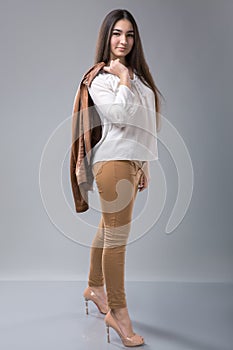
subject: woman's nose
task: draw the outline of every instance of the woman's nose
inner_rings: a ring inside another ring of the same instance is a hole
[[[121,44],[126,45],[127,44],[127,40],[126,36],[122,35],[121,38]]]

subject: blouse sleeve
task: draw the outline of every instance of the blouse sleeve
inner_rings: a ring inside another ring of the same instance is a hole
[[[137,109],[135,102],[135,96],[131,89],[124,85],[119,85],[115,92],[112,86],[111,87],[110,79],[106,79],[105,75],[99,74],[93,81],[89,88],[89,92],[96,107],[104,117],[108,119],[112,123],[119,127],[125,127],[128,123],[132,124],[132,118]]]

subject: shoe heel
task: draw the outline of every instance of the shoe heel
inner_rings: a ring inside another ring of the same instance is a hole
[[[89,314],[88,309],[88,299],[85,298],[85,307],[86,315],[88,315]]]
[[[107,337],[107,342],[110,343],[110,336],[109,325],[106,325]]]

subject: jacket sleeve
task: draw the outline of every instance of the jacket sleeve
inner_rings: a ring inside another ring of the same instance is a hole
[[[78,88],[73,106],[72,115],[72,139],[70,159],[70,175],[72,190],[75,206],[76,212],[83,212],[89,209],[88,200],[87,189],[83,187],[87,181],[86,178],[86,171],[83,159],[85,155],[84,147],[84,137],[83,133],[82,120],[80,108],[80,88]]]
[[[100,115],[102,115],[112,123],[119,127],[125,127],[128,123],[132,124],[133,120],[133,116],[136,111],[138,107],[135,103],[135,95],[126,85],[120,85],[115,92],[111,85],[110,80],[106,79],[106,74],[99,74],[92,82],[91,86],[89,88],[89,92],[96,107]]]

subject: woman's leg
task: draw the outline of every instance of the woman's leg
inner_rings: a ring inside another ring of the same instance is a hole
[[[104,243],[104,231],[103,218],[101,217],[97,232],[93,240],[90,255],[90,266],[89,273],[88,286],[85,290],[83,295],[86,299],[90,299],[96,303],[99,309],[103,313],[107,313],[108,309],[107,299],[106,294],[104,287],[104,279],[102,267],[103,241]],[[88,307],[86,305],[87,309],[88,311]]]
[[[104,279],[102,267],[102,259],[104,240],[104,226],[103,217],[101,217],[97,232],[92,242],[92,245],[90,255],[90,265],[89,276],[88,285],[91,287],[96,287],[103,286],[104,284]]]
[[[100,196],[102,211],[102,216],[97,233],[92,243],[91,254],[91,260],[89,276],[89,285],[93,288],[95,293],[104,299],[105,296],[103,284],[105,279],[108,298],[108,303],[118,322],[124,334],[130,337],[134,334],[127,307],[124,284],[125,256],[126,246],[130,230],[134,202],[138,189],[138,184],[142,171],[137,163],[130,161],[110,161],[106,162],[101,162],[94,164],[93,170],[98,189]]]
[[[126,308],[127,305],[126,300],[124,284],[125,256],[126,246],[128,239],[132,217],[134,203],[137,192],[137,187],[140,175],[139,168],[131,161],[121,161],[108,161],[104,163],[97,173],[95,177],[100,196],[104,229],[104,245],[102,259],[102,265],[104,277],[106,285],[108,301],[109,307],[114,310]]]

